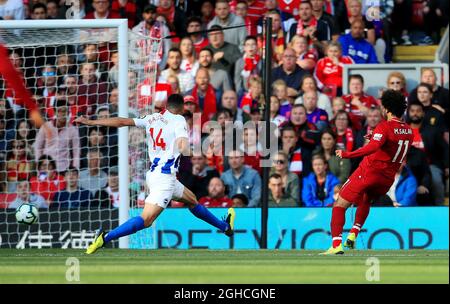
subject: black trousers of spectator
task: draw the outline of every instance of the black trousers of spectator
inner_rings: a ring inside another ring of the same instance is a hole
[[[435,11],[437,7],[436,3],[437,2],[431,1],[430,9],[428,13],[426,15],[424,12],[424,30],[427,36],[430,36],[433,40],[435,44],[438,44],[440,40],[440,30],[442,26],[440,21]]]
[[[407,30],[410,31],[411,27],[412,5],[412,0],[404,0],[401,4],[395,3],[393,11],[391,15],[392,25],[392,37],[397,40],[401,38],[403,30]]]
[[[393,29],[391,20],[388,18],[384,18],[383,21],[383,37],[382,37],[385,41],[386,45],[385,58],[387,60],[386,63],[391,62],[393,57],[393,49],[392,38],[393,40],[392,33],[392,29]]]

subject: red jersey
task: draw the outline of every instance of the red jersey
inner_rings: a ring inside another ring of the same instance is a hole
[[[303,1],[301,0],[279,0],[278,3],[278,7],[281,11],[289,13],[293,15],[296,20],[300,19],[299,18],[299,11],[300,3]]]
[[[414,128],[412,129],[413,131],[414,139],[412,145],[416,148],[425,152],[425,147],[421,133],[419,128]]]
[[[258,21],[267,11],[264,1],[260,0],[256,0],[252,2],[254,3],[248,3],[247,17],[248,15],[254,24],[257,24]]]
[[[199,201],[200,204],[207,207],[225,207],[227,208],[232,207],[232,200],[226,196],[225,196],[221,198],[214,198],[206,197],[202,197]]]
[[[48,202],[52,200],[55,193],[59,191],[64,190],[66,186],[65,179],[60,175],[56,174],[53,178],[46,177],[42,177],[36,176],[31,177],[30,182],[30,189],[32,193],[38,194],[45,198]]]
[[[210,44],[207,38],[202,37],[200,41],[196,42],[193,42],[194,47],[195,51],[197,60],[198,59],[200,52],[203,49]]]
[[[394,179],[397,172],[402,163],[406,158],[407,153],[414,140],[413,130],[408,124],[396,118],[394,118],[389,121],[383,121],[379,123],[373,132],[370,142],[365,146],[355,151],[351,152],[343,151],[342,156],[345,158],[353,158],[365,156],[360,165],[363,172],[375,172],[383,175],[392,180]]]
[[[331,58],[325,57],[321,59],[317,62],[314,74],[315,77],[318,82],[318,87],[322,89],[324,87],[333,87],[342,88],[343,78],[342,80],[343,74],[343,64],[353,64],[354,62],[352,58],[347,56],[341,56],[339,59],[339,63],[340,64],[336,65]]]
[[[353,100],[353,95],[349,94],[343,96],[342,97],[346,103],[346,111],[351,113],[362,118],[364,115],[358,108],[358,107],[351,104],[352,98]],[[380,105],[379,103],[373,96],[363,93],[359,98],[363,105],[368,108],[372,108],[376,107]]]
[[[121,7],[118,0],[114,0],[112,3],[111,8],[112,13],[113,13],[122,17],[120,18],[127,18],[128,20],[128,28],[131,28],[130,29],[134,27],[136,22],[136,18],[135,17],[137,13],[137,7],[135,3],[131,1],[127,1],[127,2],[124,7]],[[124,15],[121,14],[122,11]]]

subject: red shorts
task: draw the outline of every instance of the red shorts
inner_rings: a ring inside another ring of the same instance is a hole
[[[341,189],[339,194],[342,198],[351,203],[358,205],[363,199],[364,194],[367,194],[369,200],[380,197],[388,192],[394,181],[393,179],[390,179],[385,176],[374,171],[365,170],[360,167],[358,167],[354,172],[348,179],[344,184]]]

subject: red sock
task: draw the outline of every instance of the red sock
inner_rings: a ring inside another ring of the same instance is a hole
[[[355,233],[356,237],[358,235],[368,216],[370,209],[370,202],[365,198],[359,205],[356,212],[354,225],[350,231],[350,233]]]
[[[346,209],[341,207],[336,206],[338,207],[333,207],[332,212],[331,227],[332,241],[332,245],[334,248],[339,246],[342,242],[342,235],[343,227],[345,223],[345,215]]]

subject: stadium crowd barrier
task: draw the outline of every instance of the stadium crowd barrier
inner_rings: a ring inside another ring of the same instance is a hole
[[[362,75],[365,81],[365,92],[373,97],[378,98],[380,89],[385,89],[387,86],[387,77],[391,72],[396,71],[403,73],[406,79],[406,86],[408,92],[412,91],[420,82],[421,76],[421,71],[426,68],[432,68],[435,72],[437,76],[437,83],[441,86],[448,88],[449,84],[448,65],[445,63],[436,64],[432,63],[415,64],[409,63],[403,64],[353,64],[343,65],[343,94],[348,94],[349,90],[347,81],[344,81],[351,75],[358,74]]]
[[[153,249],[167,248],[188,249],[259,249],[261,238],[261,210],[258,208],[236,209],[235,236],[230,239],[203,222],[195,218],[186,215],[187,209],[167,209],[158,219],[156,225],[130,236],[130,248]],[[385,250],[412,249],[449,249],[449,218],[448,207],[406,207],[402,208],[384,207],[379,207],[371,209],[371,214],[364,226],[360,235],[357,240],[357,249],[381,249]],[[330,244],[330,228],[331,208],[269,208],[268,231],[268,249],[308,249],[312,250],[327,249]],[[350,208],[347,212],[344,234],[349,231],[353,224],[355,210]],[[225,214],[227,209],[217,208],[210,208],[211,212],[218,216]],[[132,209],[129,217],[140,215],[141,209]]]

